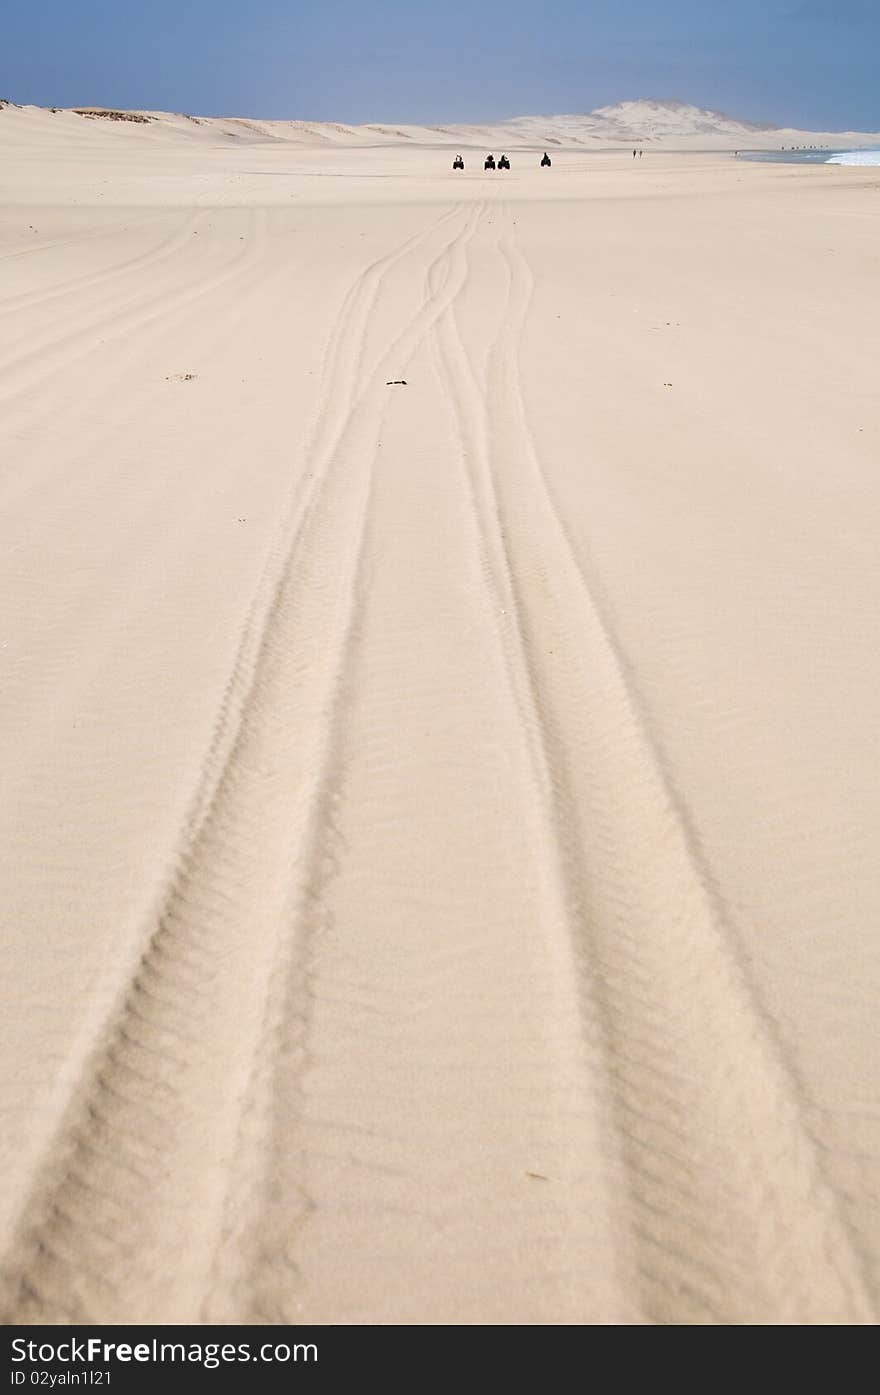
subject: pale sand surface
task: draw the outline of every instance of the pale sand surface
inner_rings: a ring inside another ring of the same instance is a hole
[[[447,150],[245,145],[11,109],[0,113],[0,669],[3,967],[0,1237],[3,1317],[22,1321],[617,1322],[875,1322],[880,1298],[880,890],[879,321],[876,313],[880,180],[874,170],[747,165],[716,155],[557,154],[549,174],[515,151],[510,175],[451,174]]]

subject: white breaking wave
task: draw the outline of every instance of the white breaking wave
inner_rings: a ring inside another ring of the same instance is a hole
[[[827,163],[843,165],[880,165],[880,150],[871,150],[867,151],[850,151],[833,155],[828,159]]]

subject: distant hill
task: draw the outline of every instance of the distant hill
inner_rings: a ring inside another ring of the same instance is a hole
[[[683,134],[686,130],[696,134],[736,131],[749,132],[765,132],[775,129],[772,125],[739,119],[717,110],[699,108],[687,102],[669,99],[641,99],[634,101],[626,101],[593,111],[589,117],[602,119],[630,129],[646,129]]]

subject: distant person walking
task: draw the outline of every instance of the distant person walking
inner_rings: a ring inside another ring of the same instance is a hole
[[[636,159],[638,153],[636,149],[633,149],[633,159]]]
[[[545,151],[542,159],[540,163],[541,167],[551,167],[551,161],[546,151]]]

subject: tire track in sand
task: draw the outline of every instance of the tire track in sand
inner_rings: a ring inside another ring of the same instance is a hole
[[[621,1259],[602,1113],[584,1070],[578,1003],[565,940],[543,921],[557,912],[558,898],[539,898],[523,822],[529,824],[534,790],[523,778],[518,719],[497,634],[499,599],[487,584],[462,446],[453,430],[455,411],[435,362],[432,332],[407,372],[410,383],[382,428],[382,450],[364,542],[366,586],[340,725],[340,746],[311,894],[310,923],[289,997],[305,1004],[301,1066],[274,1086],[273,1128],[258,1151],[275,1190],[252,1213],[260,1218],[252,1315],[308,1321],[578,1321],[585,1311],[602,1321],[632,1320],[634,1285]],[[474,238],[428,269],[426,295],[436,301],[452,284],[455,300],[478,293],[489,213]],[[292,1218],[287,1200],[298,1185],[304,1193],[301,1215]]]
[[[124,444],[137,436],[139,414],[145,410],[143,401],[120,391],[132,373],[129,344],[126,352],[71,386],[67,400],[56,405],[49,419],[46,414],[42,379],[38,376],[4,405],[3,437],[9,440],[0,470],[0,508],[7,510],[28,495],[50,486],[47,477],[54,471],[71,469],[71,442],[81,451],[115,453],[117,441]],[[235,233],[235,251],[227,263],[227,273],[222,280],[190,285],[195,294],[185,297],[165,292],[155,298],[156,313],[136,330],[136,354],[147,363],[158,345],[168,345],[170,355],[175,355],[178,338],[193,318],[214,313],[203,305],[204,296],[215,296],[218,291],[235,300],[226,323],[230,334],[235,328],[234,313],[247,314],[255,291],[272,273],[266,262],[271,220],[265,209],[248,210],[241,234]],[[102,347],[93,343],[58,367],[61,372]],[[155,368],[136,369],[144,382],[155,381]],[[240,236],[245,236],[246,250],[239,246]],[[217,306],[222,314],[224,301],[218,297]]]
[[[446,273],[436,293],[426,291],[413,321],[396,339],[369,375],[375,386],[363,390],[358,404],[369,418],[369,427],[350,418],[336,451],[348,452],[347,431],[356,427],[364,445],[352,443],[357,456],[370,462],[361,503],[352,497],[351,476],[337,475],[338,493],[319,500],[326,517],[303,542],[303,567],[315,573],[336,566],[324,532],[357,506],[350,574],[345,583],[344,636],[332,658],[323,689],[322,707],[307,727],[315,745],[310,787],[305,792],[298,821],[297,855],[278,916],[284,933],[276,934],[264,964],[259,994],[265,1009],[254,1019],[250,1050],[244,1055],[241,1094],[247,1101],[237,1134],[219,1244],[212,1260],[203,1317],[212,1321],[280,1322],[293,1320],[298,1310],[298,1269],[296,1249],[301,1229],[314,1208],[305,1180],[304,1151],[290,1137],[302,1113],[301,1080],[308,1063],[312,1002],[309,980],[313,939],[321,931],[321,890],[336,866],[335,806],[343,747],[342,726],[349,697],[362,601],[364,548],[373,488],[374,461],[388,399],[383,385],[388,372],[407,372],[407,364],[460,284],[466,270],[459,254],[475,232],[482,211],[479,206],[464,218],[454,209],[456,229],[432,261]],[[305,644],[321,638],[319,628],[300,617]],[[428,246],[420,239],[415,249],[421,260]]]
[[[159,265],[168,265],[174,275],[170,285],[158,293],[155,285],[120,302],[113,295],[109,296],[107,308],[92,314],[94,307],[85,307],[84,316],[61,334],[50,334],[22,351],[21,347],[0,363],[0,403],[5,404],[33,392],[41,392],[47,377],[73,365],[97,350],[116,343],[157,323],[170,313],[177,313],[232,282],[257,262],[262,250],[262,241],[247,240],[218,270],[200,276],[194,285],[188,280],[182,290],[179,279],[184,271],[179,254],[192,242],[181,229],[158,258]],[[266,210],[256,209],[254,217],[258,230],[264,230],[268,221]]]
[[[164,261],[167,257],[189,243],[189,238],[207,222],[208,212],[195,210],[154,243],[141,252],[113,263],[107,267],[80,273],[47,289],[23,292],[0,298],[0,310],[5,315],[17,314],[27,310],[32,310],[85,291],[103,290],[105,286],[133,273],[137,274]]]
[[[509,273],[506,319],[490,357],[484,398],[480,392],[449,309],[440,326],[456,399],[472,417],[464,427],[480,470],[484,529],[496,556],[498,584],[509,595],[515,618],[507,637],[546,827],[541,856],[553,857],[555,842],[568,889],[568,925],[582,986],[585,1017],[599,1027],[631,1199],[631,1221],[646,1317],[659,1322],[872,1322],[875,1313],[863,1266],[805,1121],[803,1092],[748,978],[748,969],[620,647],[600,581],[578,556],[549,490],[526,414],[516,357],[532,291],[531,272],[508,227],[498,242]]]
[[[12,252],[0,253],[0,264],[20,258],[71,246],[117,236],[119,231],[114,227],[107,229],[100,229],[77,236],[46,242],[42,242],[36,246],[18,249]],[[140,223],[128,225],[137,229],[155,226],[157,219],[148,219]]]
[[[265,1127],[276,1072],[297,1051],[301,1022],[294,1011],[276,1016],[277,974],[295,953],[325,814],[326,782],[357,606],[360,541],[369,501],[375,443],[385,403],[384,368],[405,362],[443,307],[426,303],[368,376],[357,380],[370,307],[398,256],[384,259],[362,277],[344,313],[352,327],[336,333],[326,382],[347,383],[345,397],[325,403],[310,446],[311,482],[295,501],[244,634],[192,813],[167,879],[129,947],[130,959],[105,986],[57,1093],[54,1131],[44,1138],[40,1162],[26,1169],[25,1191],[10,1198],[13,1227],[5,1267],[3,1311],[20,1320],[194,1318],[215,1258],[217,1227],[224,1212],[247,1225],[240,1200],[226,1201],[229,1167],[244,1188],[258,1161],[238,1135],[239,1120]],[[472,232],[475,219],[452,212],[439,221],[455,226],[438,253]],[[436,236],[435,224],[399,255],[421,254]]]

